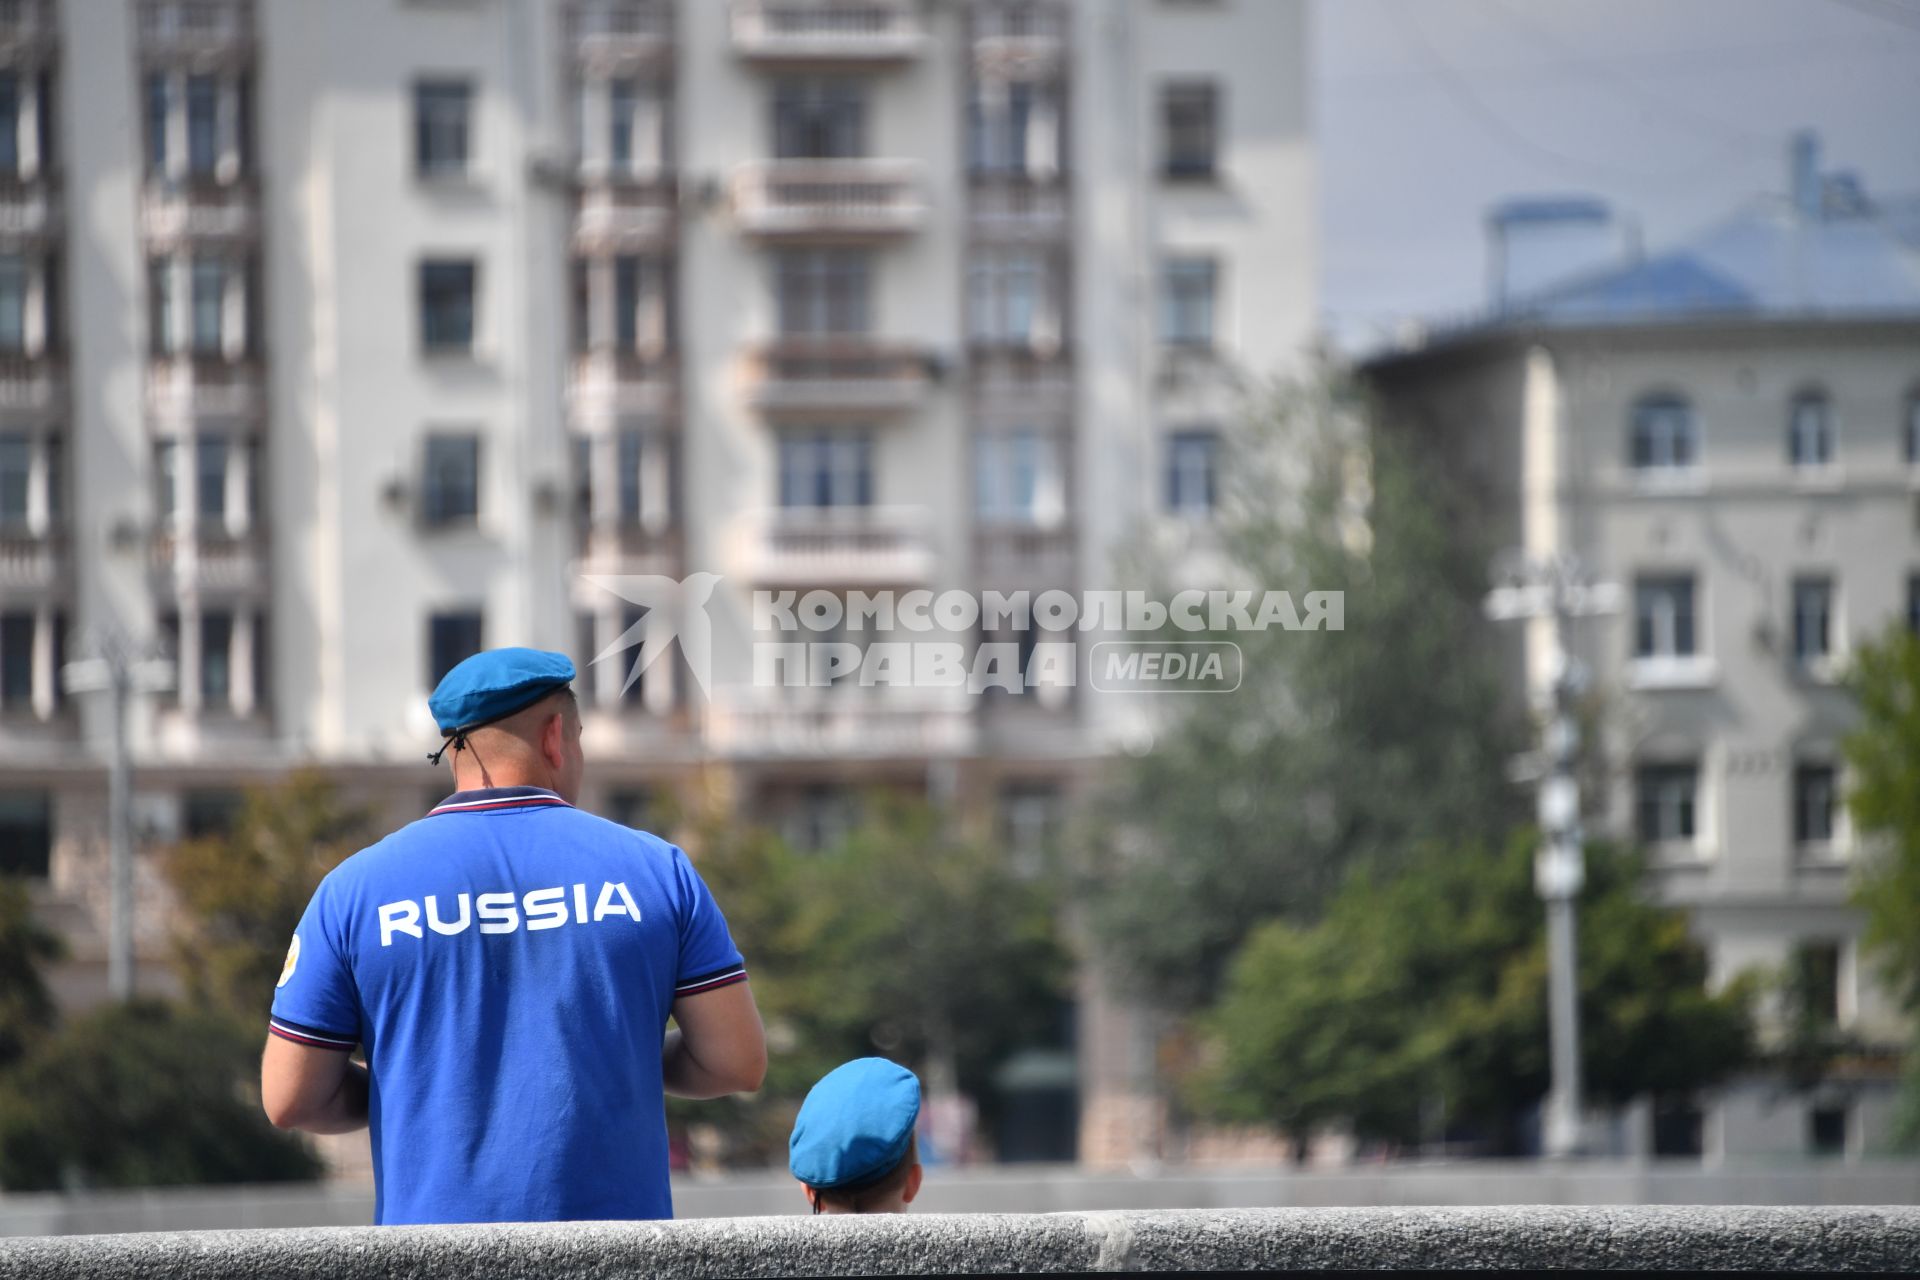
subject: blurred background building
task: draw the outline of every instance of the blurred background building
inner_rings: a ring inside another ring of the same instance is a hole
[[[1661,897],[1687,908],[1719,982],[1755,967],[1804,974],[1819,1018],[1863,1042],[1870,1059],[1802,1098],[1782,1099],[1771,1081],[1725,1090],[1704,1116],[1672,1118],[1713,1156],[1800,1150],[1855,1153],[1888,1127],[1902,1020],[1861,960],[1861,914],[1847,896],[1857,844],[1845,818],[1840,740],[1856,721],[1852,698],[1836,683],[1850,645],[1901,619],[1920,628],[1920,244],[1898,215],[1908,201],[1876,205],[1859,175],[1823,171],[1814,135],[1794,139],[1780,196],[1755,199],[1687,243],[1643,255],[1601,201],[1511,201],[1490,214],[1492,278],[1485,316],[1424,333],[1364,366],[1383,403],[1382,425],[1431,440],[1483,506],[1491,543],[1539,557],[1569,556],[1628,593],[1621,614],[1575,625],[1575,646],[1597,675],[1606,778],[1595,825],[1646,846]],[[1533,622],[1511,664],[1516,692],[1541,692],[1553,678],[1551,619]]]
[[[585,665],[645,613],[581,576],[715,574],[715,647],[743,641],[753,589],[1104,587],[1111,552],[1152,524],[1202,522],[1214,501],[1219,432],[1247,384],[1298,357],[1314,324],[1316,198],[1303,0],[1253,4],[1128,0],[577,0],[15,0],[0,12],[0,854],[29,877],[72,948],[56,984],[72,1004],[104,993],[106,701],[64,695],[59,670],[111,634],[153,640],[178,659],[174,692],[136,705],[139,944],[150,967],[162,957],[167,918],[153,851],[227,822],[244,784],[317,763],[405,822],[447,789],[424,699],[445,669],[483,645],[525,644],[573,651],[582,665],[592,808],[638,824],[665,798],[719,797],[811,846],[851,824],[857,784],[960,798],[1018,843],[1047,839],[1069,794],[1127,731],[1127,715],[1081,693],[913,701],[906,691],[698,689],[669,661],[624,691],[625,662]]]

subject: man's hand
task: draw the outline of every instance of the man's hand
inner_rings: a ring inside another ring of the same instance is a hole
[[[348,1051],[300,1045],[270,1033],[262,1059],[262,1103],[269,1120],[277,1127],[299,1129],[319,1134],[345,1133],[365,1127],[368,1122],[368,1074],[366,1068],[352,1062]]]
[[[667,1094],[696,1099],[757,1090],[764,1078],[767,1060],[762,1023],[748,981],[677,999],[671,1013],[679,1029],[668,1032],[663,1048],[663,1082]]]

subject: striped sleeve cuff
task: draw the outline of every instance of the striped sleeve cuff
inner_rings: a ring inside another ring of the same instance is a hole
[[[736,964],[726,968],[687,978],[677,983],[674,992],[676,998],[701,993],[748,980],[744,964]]]
[[[359,1042],[358,1035],[321,1030],[276,1017],[270,1017],[269,1032],[295,1043],[313,1047],[351,1051]]]

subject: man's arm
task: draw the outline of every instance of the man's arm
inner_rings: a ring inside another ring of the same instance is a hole
[[[764,1078],[767,1060],[763,1026],[748,982],[743,981],[675,1000],[671,1013],[679,1029],[668,1032],[663,1047],[663,1083],[667,1094],[698,1099],[757,1090]]]
[[[351,1061],[349,1051],[299,1045],[277,1035],[269,1034],[262,1062],[262,1102],[268,1118],[276,1127],[299,1129],[320,1134],[344,1133],[364,1128],[368,1122],[368,1069]]]

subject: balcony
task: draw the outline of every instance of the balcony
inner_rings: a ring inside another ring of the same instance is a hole
[[[15,242],[37,242],[55,235],[60,231],[61,209],[55,182],[45,172],[35,177],[22,177],[16,174],[0,174],[0,236]]]
[[[972,174],[969,207],[969,227],[976,240],[1003,243],[1055,242],[1065,239],[1069,231],[1069,211],[1066,188],[1059,180],[1045,180],[1023,174],[977,171]]]
[[[65,540],[54,534],[37,535],[19,530],[0,531],[0,590],[16,593],[43,593],[65,581],[66,575],[61,571]]]
[[[575,0],[566,11],[567,38],[578,66],[598,76],[610,76],[666,61],[672,53],[673,26],[671,5],[663,0]]]
[[[1061,350],[1045,353],[1018,346],[976,346],[970,353],[971,382],[977,406],[990,412],[998,407],[1029,417],[1035,415],[1061,422],[1069,421],[1073,406],[1074,371],[1072,363]]]
[[[971,7],[973,54],[977,75],[1003,79],[1033,79],[1057,74],[1063,63],[1066,46],[1067,16],[1066,5],[1037,0],[986,0]]]
[[[927,581],[933,569],[933,554],[924,531],[924,513],[918,508],[860,507],[784,508],[770,512],[759,540],[753,578],[762,584],[814,587],[871,584],[909,584]]]
[[[669,522],[656,529],[629,519],[603,523],[581,522],[576,573],[615,575],[654,574],[677,578],[681,576],[683,537],[679,527]]]
[[[0,412],[9,411],[38,415],[46,413],[64,413],[66,404],[65,361],[58,355],[45,351],[33,354],[16,351],[0,352]]]
[[[731,29],[734,50],[741,58],[762,62],[819,62],[871,64],[910,61],[922,53],[928,40],[907,0],[733,0]]]
[[[57,43],[58,25],[50,0],[8,0],[0,5],[0,60],[10,64],[37,61],[46,56]]]
[[[265,545],[260,535],[233,535],[222,529],[195,532],[183,537],[170,525],[154,529],[150,543],[150,567],[155,588],[164,595],[189,586],[198,591],[234,595],[255,593],[265,586]]]
[[[179,183],[150,180],[144,188],[142,206],[142,231],[150,247],[159,248],[189,242],[224,241],[251,241],[257,238],[259,227],[257,185],[248,177],[222,183],[210,175],[196,176]]]
[[[736,220],[745,233],[758,236],[834,238],[905,235],[918,230],[926,221],[928,210],[923,174],[917,161],[845,159],[841,160],[776,160],[745,165],[734,178],[733,203]]]
[[[922,402],[928,384],[930,356],[920,349],[851,337],[843,338],[783,340],[751,354],[746,365],[747,396],[750,407],[771,415],[833,413],[888,414],[907,412]]]
[[[810,706],[712,706],[709,711],[706,736],[710,748],[723,756],[790,759],[904,758],[972,753],[978,730],[968,710],[885,706],[876,698],[834,696],[838,691],[820,691],[827,695]]]
[[[645,352],[628,349],[602,349],[575,354],[571,368],[567,392],[570,412],[576,420],[625,415],[665,416],[672,412],[676,404],[676,382],[671,358],[665,351]]]
[[[252,59],[254,40],[250,0],[140,0],[138,7],[138,35],[142,57],[150,63],[190,64],[200,68],[241,63]]]
[[[263,405],[262,369],[257,359],[250,356],[231,358],[220,354],[194,353],[153,356],[146,385],[149,413],[161,418],[186,419],[201,415],[251,418],[258,415]]]
[[[672,242],[677,220],[677,185],[671,177],[644,179],[622,175],[582,175],[573,232],[573,249],[579,254],[614,254],[652,250]]]
[[[1069,586],[1079,580],[1074,575],[1075,543],[1072,527],[1062,524],[1048,526],[1034,525],[983,525],[975,535],[977,571],[983,587],[999,589],[1008,586],[1044,589]]]

